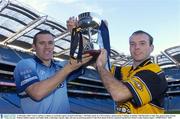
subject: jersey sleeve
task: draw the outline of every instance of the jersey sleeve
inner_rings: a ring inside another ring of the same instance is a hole
[[[30,60],[26,60],[28,59],[24,60],[21,60],[17,65],[14,71],[14,77],[16,85],[17,93],[20,95],[26,94],[25,91],[26,88],[36,82],[39,82],[39,78],[36,72],[36,63]]]
[[[120,66],[116,66],[112,65],[111,70],[111,72],[117,80],[122,80],[121,67]]]
[[[130,90],[133,96],[132,102],[133,102],[135,106],[140,106],[148,103],[154,99],[155,98],[157,98],[163,95],[164,91],[166,90],[167,84],[165,77],[163,72],[156,73],[152,71],[148,70],[138,71],[131,79],[129,79],[125,82],[124,82],[125,84]]]

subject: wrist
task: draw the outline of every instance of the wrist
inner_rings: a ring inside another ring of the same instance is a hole
[[[68,65],[67,65],[63,68],[65,73],[70,74],[72,72],[72,68]]]
[[[105,68],[102,66],[97,66],[97,69],[100,74]]]

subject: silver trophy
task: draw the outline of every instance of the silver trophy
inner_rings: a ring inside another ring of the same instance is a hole
[[[88,53],[93,56],[92,62],[93,60],[94,62],[100,53],[100,50],[96,47],[98,47],[97,40],[98,33],[99,27],[101,23],[101,19],[100,18],[97,14],[90,12],[86,12],[78,15],[78,24],[77,28],[74,29],[74,31],[72,31],[71,40],[71,47],[70,56],[73,57],[73,52],[74,54],[76,49],[77,49],[79,43],[79,49],[77,59],[81,59],[82,54],[87,53]],[[81,37],[84,36],[85,36],[85,39]],[[95,36],[97,37],[92,37]]]
[[[82,33],[83,35],[87,35],[88,37],[87,41],[87,45],[85,46],[85,50],[92,50],[94,49],[94,45],[92,44],[97,43],[97,38],[94,38],[93,40],[92,35],[93,35],[97,34],[101,21],[99,16],[97,14],[90,12],[86,12],[84,13],[80,13],[82,14],[78,15],[78,26],[82,29]]]
[[[101,20],[99,16],[97,14],[90,12],[86,12],[78,15],[78,23],[77,27],[72,30],[71,39],[71,45],[70,52],[70,56],[76,59],[79,61],[81,61],[82,57],[82,53],[83,54],[87,53],[93,56],[93,59],[86,65],[93,63],[91,62],[95,62],[100,53],[100,49],[98,43],[98,34],[99,28],[101,24]],[[77,52],[77,55],[78,56],[74,57],[74,53]],[[78,51],[77,50],[77,48],[79,48]]]

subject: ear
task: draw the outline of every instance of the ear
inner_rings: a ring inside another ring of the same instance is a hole
[[[151,53],[152,53],[154,49],[154,45],[152,43],[151,47],[150,51],[151,49]]]
[[[32,45],[33,51],[36,51],[36,47],[33,43]]]

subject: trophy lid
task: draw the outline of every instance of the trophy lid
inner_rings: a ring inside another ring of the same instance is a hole
[[[78,26],[82,28],[84,32],[82,33],[87,34],[88,34],[88,30],[90,27],[93,31],[92,34],[95,34],[97,31],[101,23],[101,19],[100,19],[99,15],[95,14],[97,13],[87,12],[83,12],[85,13],[82,13],[78,15]]]

